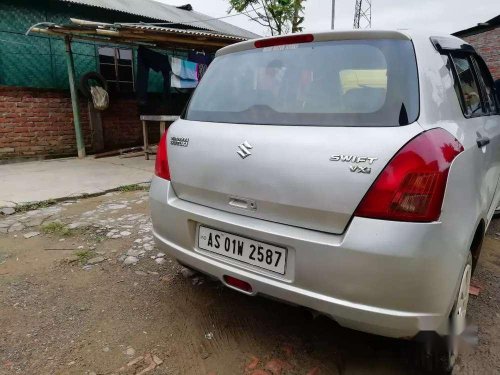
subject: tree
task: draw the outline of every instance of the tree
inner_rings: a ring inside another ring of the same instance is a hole
[[[292,33],[299,32],[303,30],[303,27],[300,25],[304,22],[304,17],[302,16],[304,12],[304,8],[303,3],[306,0],[294,0],[294,2],[293,7],[294,11],[292,19]]]
[[[229,12],[234,11],[246,14],[252,20],[269,29],[272,36],[285,34],[291,31],[293,33],[302,31],[302,24],[304,20],[303,14],[304,10],[303,4],[306,0],[229,0],[230,6]]]

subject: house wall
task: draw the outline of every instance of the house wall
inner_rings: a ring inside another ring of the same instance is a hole
[[[51,38],[36,34],[24,35],[30,26],[40,22],[69,23],[71,17],[112,23],[117,22],[158,22],[151,19],[143,18],[109,10],[53,0],[2,0],[0,4],[0,63],[0,85],[27,87],[69,89],[68,82],[64,41],[59,38]],[[77,78],[90,71],[99,71],[97,47],[106,45],[115,46],[111,44],[101,44],[73,41],[72,46],[75,63],[75,69]],[[162,75],[151,71],[149,83],[149,90],[155,92],[160,92],[162,88]]]
[[[470,43],[483,58],[488,66],[494,79],[500,79],[500,27],[473,35],[459,37]]]
[[[38,159],[69,156],[73,156],[77,153],[71,101],[69,91],[63,90],[0,86],[0,163],[9,160]],[[118,99],[111,102],[110,108],[102,113],[104,141],[108,149],[138,145],[142,144],[142,129],[139,119],[135,99]],[[80,106],[82,129],[87,150],[91,152],[91,131],[88,119],[88,109],[86,101],[82,100]],[[155,135],[153,131],[153,140]]]
[[[85,6],[53,0],[2,0],[0,4],[0,86],[0,163],[9,160],[38,159],[77,155],[76,142],[69,89],[64,42],[57,38],[50,38],[38,35],[24,35],[28,28],[38,22],[70,23],[70,17],[107,22],[155,22],[153,20],[99,8]],[[142,145],[142,128],[139,118],[139,111],[133,94],[123,95],[110,93],[110,107],[102,113],[102,121],[105,150]],[[74,55],[77,82],[82,75],[90,71],[99,71],[97,48],[102,44],[75,42],[71,43]],[[91,132],[89,125],[87,103],[82,99],[81,110],[82,124],[87,153],[92,153]],[[150,72],[149,91],[160,92],[163,87],[163,78],[160,73]],[[153,143],[158,135],[152,129]]]

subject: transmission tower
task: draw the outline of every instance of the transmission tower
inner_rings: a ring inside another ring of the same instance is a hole
[[[371,6],[372,0],[356,0],[354,19],[354,26],[353,24],[354,29],[367,28],[371,28]]]

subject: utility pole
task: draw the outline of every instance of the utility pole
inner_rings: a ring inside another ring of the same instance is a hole
[[[331,25],[331,29],[334,30],[335,18],[335,0],[332,0],[332,8]]]

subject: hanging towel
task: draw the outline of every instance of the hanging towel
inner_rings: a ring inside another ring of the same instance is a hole
[[[170,61],[172,70],[172,73],[182,79],[198,81],[198,64],[190,61],[181,59],[174,57],[170,57]]]
[[[183,88],[185,89],[196,88],[198,84],[198,81],[196,80],[183,79],[178,76],[172,73],[171,78],[171,87],[178,88]]]
[[[172,69],[171,82],[171,86],[177,88],[194,88],[198,85],[199,79],[198,66],[199,64],[185,60],[173,57],[170,57],[170,62]]]

